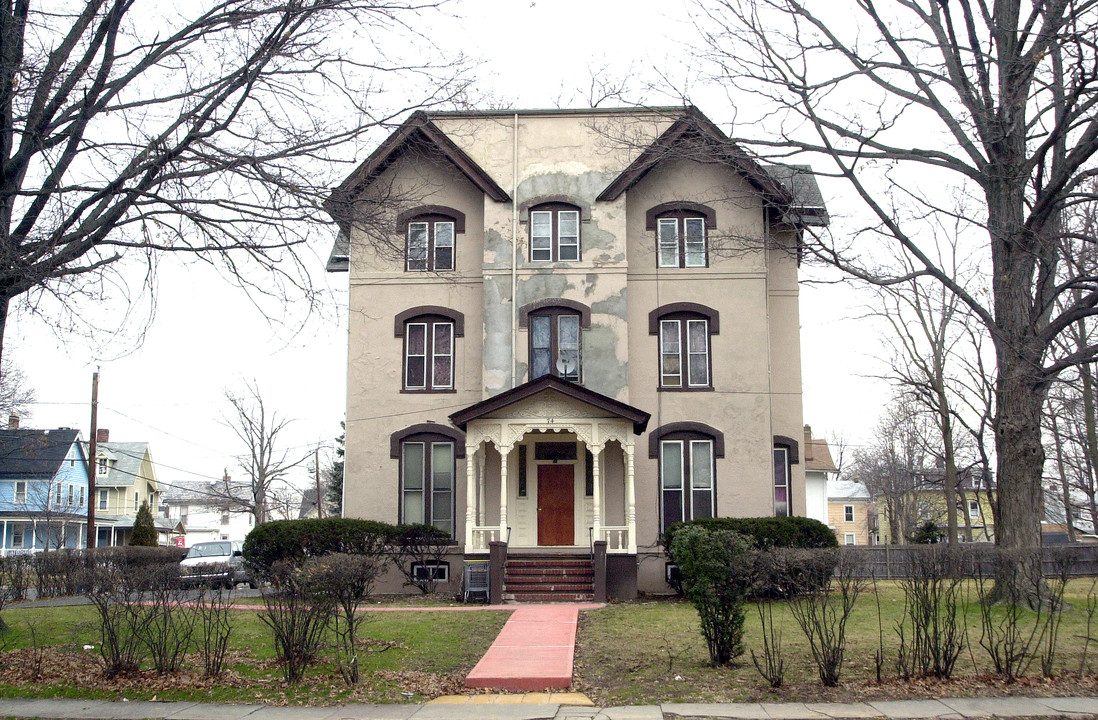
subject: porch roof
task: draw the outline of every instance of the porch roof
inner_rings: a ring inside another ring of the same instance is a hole
[[[450,421],[464,433],[469,422],[499,411],[544,391],[553,390],[575,400],[599,409],[614,417],[621,418],[632,423],[634,434],[639,435],[645,432],[651,414],[571,382],[563,380],[553,375],[544,375],[472,405],[449,416]]]

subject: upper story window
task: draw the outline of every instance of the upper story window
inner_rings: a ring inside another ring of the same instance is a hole
[[[719,313],[711,308],[694,303],[675,303],[660,307],[649,314],[649,333],[658,335],[659,349],[660,390],[709,390],[713,388],[711,366],[711,335],[719,333]]]
[[[133,509],[136,513],[139,509],[139,501],[140,497],[138,491],[134,491],[134,498]]]
[[[854,505],[844,505],[844,522],[854,522]]]
[[[715,227],[715,212],[707,206],[686,202],[663,203],[647,211],[646,228],[656,232],[657,263],[660,268],[701,268],[709,266],[709,251],[708,230]]]
[[[399,215],[397,220],[399,229],[406,234],[405,270],[411,272],[441,272],[455,270],[456,248],[456,236],[464,232],[465,218],[464,214],[452,208],[431,205],[418,207]]]
[[[529,380],[550,374],[574,382],[582,382],[582,329],[590,327],[590,309],[581,303],[562,299],[550,299],[529,304],[520,309],[520,324],[529,328]]]
[[[578,261],[581,257],[580,224],[580,211],[577,207],[564,203],[553,202],[532,207],[529,213],[530,243],[530,261]]]
[[[98,510],[106,510],[108,506],[108,490],[104,489],[100,489],[98,492]]]
[[[716,478],[715,459],[724,456],[724,440],[722,432],[701,423],[685,422],[669,424],[656,429],[650,436],[649,455],[659,459],[660,527],[663,532],[673,523],[711,517],[715,516]]]
[[[100,476],[108,474],[108,459],[105,457],[98,457],[97,460],[97,475],[101,475]]]
[[[13,502],[16,504],[26,504],[27,500],[27,485],[26,481],[16,481],[14,484],[14,491]]]
[[[454,390],[455,338],[463,335],[463,314],[436,306],[422,306],[400,313],[396,319],[395,334],[403,339],[403,390],[411,392],[445,392]]]

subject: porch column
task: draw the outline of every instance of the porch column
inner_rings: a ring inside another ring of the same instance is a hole
[[[513,446],[501,444],[500,449],[501,460],[500,471],[500,534],[499,541],[505,543],[509,541],[507,534],[508,521],[507,514],[508,482],[508,456]]]
[[[631,442],[624,445],[626,464],[626,523],[628,530],[628,552],[634,556],[637,552],[636,530],[635,487],[634,479],[635,467],[634,457],[635,445]]]
[[[8,522],[5,518],[2,522],[3,523],[2,534],[0,534],[0,557],[4,557],[7,553],[8,541]]]
[[[474,465],[476,449],[475,445],[466,444],[466,497],[465,532],[465,553],[473,551],[474,527],[476,520],[476,488],[475,465]]]
[[[486,445],[484,451],[479,454],[477,458],[479,479],[479,483],[478,487],[479,493],[479,499],[477,513],[477,525],[486,525],[486,465],[487,447]]]
[[[602,523],[601,509],[602,505],[602,489],[603,484],[601,476],[600,465],[600,455],[604,446],[602,445],[592,445],[588,448],[592,454],[593,494],[593,540],[596,542],[603,539],[601,535]]]

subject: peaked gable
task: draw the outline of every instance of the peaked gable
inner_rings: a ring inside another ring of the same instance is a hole
[[[488,174],[431,121],[424,111],[416,111],[383,142],[332,192],[324,203],[324,207],[338,224],[343,235],[350,236],[351,206],[360,192],[367,187],[386,169],[410,149],[419,148],[429,148],[437,152],[451,163],[475,186],[496,202],[509,202],[511,198]]]

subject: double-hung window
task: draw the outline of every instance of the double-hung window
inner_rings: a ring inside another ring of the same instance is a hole
[[[107,510],[108,506],[108,489],[98,489],[98,510]]]
[[[68,487],[67,500],[70,507],[75,505],[75,486],[69,483]]]
[[[854,522],[854,505],[844,505],[844,522]]]
[[[539,206],[535,209],[531,209],[529,215],[530,239],[530,261],[578,261],[581,257],[580,230],[580,213],[578,208],[560,203],[553,203]]]
[[[405,389],[427,391],[452,389],[454,385],[453,379],[454,357],[454,324],[448,320],[423,319],[425,320],[407,323],[405,331]]]
[[[13,503],[18,504],[25,505],[27,501],[27,485],[26,481],[16,481],[14,484],[14,490]]]
[[[704,319],[674,318],[660,320],[660,368],[661,376],[660,385],[664,388],[707,388],[711,386],[709,367],[709,337],[708,322]]]
[[[412,524],[429,524],[449,534],[453,535],[454,509],[454,486],[455,462],[454,443],[449,441],[437,441],[428,436],[421,439],[406,439],[401,445],[401,522]]]
[[[425,215],[409,221],[407,227],[406,271],[453,271],[455,266],[455,223],[453,219],[442,215]]]
[[[706,267],[708,263],[706,221],[704,217],[687,215],[681,212],[675,212],[657,219],[658,266],[662,268],[679,268]]]
[[[663,439],[660,444],[661,527],[665,531],[672,523],[711,517],[714,513],[714,450],[713,441],[709,439]]]
[[[774,478],[774,505],[776,517],[790,517],[790,477],[789,450],[784,447],[774,447],[773,452]]]
[[[582,378],[581,325],[580,315],[570,311],[553,308],[548,308],[529,315],[529,336],[530,380],[549,374],[555,375],[565,380],[580,382]]]

